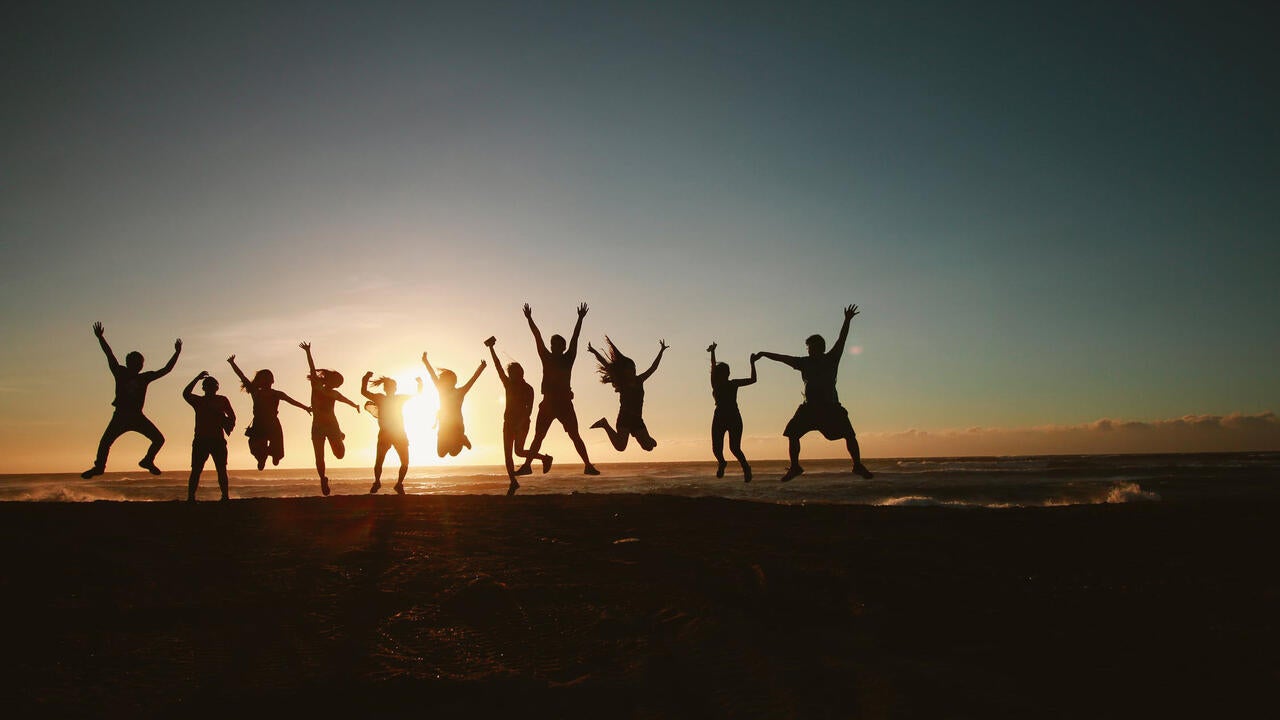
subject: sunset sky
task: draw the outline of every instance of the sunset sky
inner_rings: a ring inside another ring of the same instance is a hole
[[[90,329],[100,319],[118,356],[137,348],[152,369],[165,363],[178,336],[187,345],[175,371],[150,389],[147,412],[169,438],[159,466],[179,470],[187,464],[193,417],[179,391],[201,369],[218,377],[245,425],[251,409],[224,359],[234,352],[245,371],[272,368],[279,388],[306,402],[302,340],[311,340],[318,364],[342,370],[354,399],[364,370],[393,375],[410,391],[422,351],[466,379],[496,334],[500,353],[541,376],[520,306],[529,301],[546,336],[571,331],[577,301],[590,303],[575,373],[576,405],[594,461],[710,459],[706,345],[715,339],[738,377],[755,349],[800,354],[809,333],[835,338],[844,304],[859,303],[838,387],[868,456],[1280,448],[1280,201],[1280,48],[1262,11],[1227,2],[1190,8],[1106,3],[486,3],[101,3],[49,3],[2,11],[0,66],[0,472],[84,470],[111,412],[112,380]],[[588,423],[617,413],[617,395],[596,380],[585,346],[609,334],[643,369],[664,337],[672,348],[647,386],[645,413],[658,450],[615,453]],[[782,429],[801,396],[798,372],[762,360],[759,384],[740,393],[751,457],[785,457]],[[451,463],[500,463],[501,385],[490,367],[466,402],[467,428],[476,448]],[[435,464],[431,384],[409,417],[414,465]],[[339,409],[352,451],[340,467],[370,465],[375,422]],[[306,413],[282,405],[289,466],[311,465]],[[132,470],[146,443],[136,434],[118,441],[108,470]],[[544,447],[568,463],[574,452],[557,425]],[[843,447],[810,435],[805,455],[838,457]],[[231,437],[232,468],[252,464],[240,428]]]

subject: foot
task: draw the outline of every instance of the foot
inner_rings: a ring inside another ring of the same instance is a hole
[[[748,483],[751,482],[753,476],[751,468],[749,464],[744,463],[742,466],[743,472],[744,483]]]
[[[586,464],[584,468],[583,475],[591,475],[593,476],[600,475],[600,472],[594,466],[590,464]]]
[[[144,459],[139,462],[139,467],[146,469],[153,475],[161,475],[161,470],[157,467],[152,459]]]
[[[602,418],[597,421],[590,426],[590,428],[595,429],[602,429],[608,426],[608,422],[607,418]]]
[[[370,489],[368,494],[376,494],[379,490],[381,488],[381,484],[379,480],[375,480]]]
[[[96,465],[80,474],[83,479],[89,479],[103,474],[106,468]]]
[[[865,479],[872,479],[874,475],[866,466],[859,462],[854,464],[853,469],[853,473]]]
[[[227,501],[229,500],[229,496],[225,493],[223,493],[220,498],[220,501]]]
[[[393,488],[396,494],[400,495],[404,495],[405,493],[404,487],[402,482],[397,482]]]
[[[781,482],[787,482],[804,473],[804,469],[797,464],[787,468],[784,474],[780,479]]]
[[[509,486],[507,490],[507,496],[513,496],[516,492],[520,486],[513,475],[509,479]]]
[[[723,478],[727,463],[726,461],[720,460],[717,465],[716,478]]]
[[[532,475],[532,470],[529,463],[525,461],[515,472],[516,475]]]
[[[262,457],[257,459],[257,468],[260,472],[265,469],[266,457]]]
[[[330,496],[330,488],[329,483],[327,477],[321,477],[320,481],[321,485],[321,491],[323,496]]]
[[[278,466],[282,458],[280,457],[272,457],[272,465],[274,466]]]
[[[545,474],[551,469],[553,460],[552,456],[544,455],[542,459],[542,473]]]

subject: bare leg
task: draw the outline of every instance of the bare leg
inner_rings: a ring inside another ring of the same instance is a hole
[[[628,434],[617,431],[615,431],[606,418],[602,418],[591,425],[591,428],[598,428],[604,430],[615,449],[620,452],[626,449],[629,438]]]
[[[536,415],[534,437],[524,462],[516,474],[520,475],[531,474],[530,465],[533,457],[539,450],[554,417],[541,404]]]
[[[799,462],[800,442],[799,437],[789,437],[789,450],[790,466],[786,471],[781,479],[782,482],[786,482],[803,473],[804,471]]]
[[[118,416],[113,415],[100,440],[93,466],[82,474],[83,478],[87,479],[103,473],[105,469],[110,449],[114,442],[123,434],[129,430],[129,424],[122,421]]]
[[[560,419],[562,425],[572,441],[577,451],[584,463],[584,474],[589,475],[597,475],[600,473],[590,462],[585,445],[579,433],[578,424],[575,412],[570,408]]]
[[[326,474],[325,451],[325,440],[324,436],[313,433],[312,438],[313,451],[315,458],[316,467],[320,480],[322,495],[327,496],[330,494],[330,490]]]
[[[375,478],[370,490],[370,494],[376,493],[381,487],[380,479],[384,461],[386,455],[391,446],[391,441],[380,436],[377,441],[374,469],[374,474]]]
[[[723,454],[724,437],[726,430],[719,422],[713,420],[711,434],[713,455],[717,461],[717,465],[716,478],[723,478],[726,463]]]
[[[215,447],[211,453],[217,474],[219,486],[221,493],[221,500],[225,501],[229,499],[229,481],[227,473],[227,450],[224,443],[219,447]]]
[[[873,473],[861,462],[860,455],[860,449],[855,435],[850,435],[846,440],[846,446],[853,462],[853,472],[865,479],[870,479],[874,477]]]
[[[741,448],[742,433],[743,431],[741,422],[738,422],[729,428],[729,447],[731,452],[739,462],[743,472],[744,482],[750,482],[752,478],[752,470]],[[721,462],[723,468],[723,459]]]
[[[542,461],[542,470],[543,474],[547,473],[551,467],[553,459],[550,455],[543,454],[530,450],[525,450],[525,441],[527,436],[528,428],[528,424],[522,424],[519,428],[515,430],[512,439],[512,450],[513,454],[529,461],[533,459],[538,459]]]
[[[400,459],[400,465],[397,482],[394,487],[395,492],[401,495],[405,494],[403,484],[409,465],[409,452],[407,439],[403,439],[395,443],[395,448]]]
[[[209,454],[208,450],[199,448],[193,446],[191,461],[191,470],[188,483],[187,501],[191,502],[195,501],[196,492],[198,488],[199,479]]]

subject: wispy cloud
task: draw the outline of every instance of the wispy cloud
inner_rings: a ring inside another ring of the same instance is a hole
[[[869,454],[881,456],[1047,454],[1158,452],[1194,452],[1280,450],[1280,418],[1272,411],[1257,414],[1189,415],[1177,418],[1146,421],[1105,418],[1079,425],[1055,425],[1024,428],[973,427],[965,429],[931,430],[912,430],[884,433],[867,433],[861,436]]]

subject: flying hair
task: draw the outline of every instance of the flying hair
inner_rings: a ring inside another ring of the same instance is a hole
[[[605,362],[598,361],[597,371],[603,384],[612,384],[616,387],[621,382],[635,378],[635,365],[633,360],[623,354],[616,346],[609,337],[605,335],[606,348],[603,354]]]

